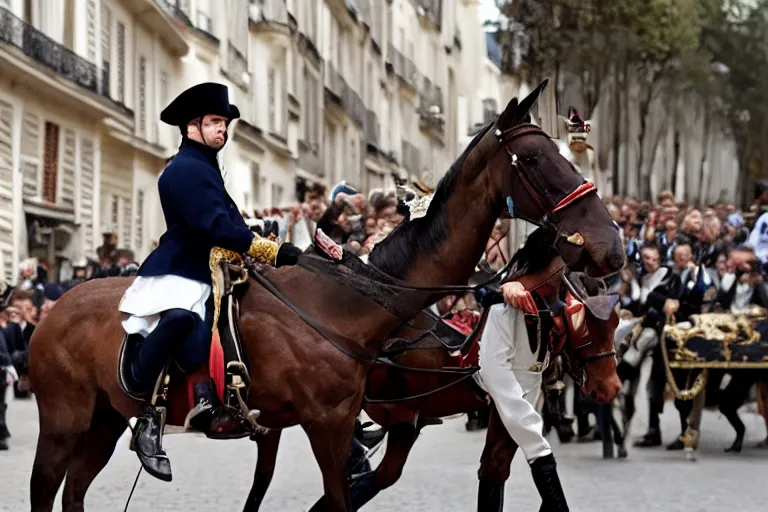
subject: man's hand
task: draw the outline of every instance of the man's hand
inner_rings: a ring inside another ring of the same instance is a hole
[[[668,315],[674,315],[679,309],[679,301],[672,299],[666,299],[664,306],[664,312]]]
[[[505,303],[514,308],[521,309],[525,312],[530,313],[534,313],[537,311],[537,307],[530,294],[524,287],[522,284],[516,281],[512,281],[502,285],[502,291]]]

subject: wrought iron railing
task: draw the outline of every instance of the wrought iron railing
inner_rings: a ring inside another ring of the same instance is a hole
[[[380,148],[380,125],[375,111],[371,110],[367,110],[366,113],[364,130],[366,143]]]
[[[99,69],[99,67],[83,58],[16,16],[8,10],[0,7],[0,41],[18,48],[22,53],[66,79],[85,89],[108,98],[127,114],[132,113],[129,109],[111,98],[109,93],[110,87],[109,68]]]
[[[439,26],[441,25],[442,17],[442,10],[443,0],[411,0],[415,7],[423,9],[423,14],[434,23]]]
[[[394,73],[407,83],[415,87],[418,83],[419,73],[414,63],[406,57],[389,42],[387,56],[387,60],[393,65]]]

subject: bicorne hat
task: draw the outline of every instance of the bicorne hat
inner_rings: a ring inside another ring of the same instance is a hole
[[[221,115],[230,121],[240,117],[239,109],[234,105],[230,104],[228,96],[228,89],[226,85],[209,82],[196,85],[184,91],[171,102],[161,113],[160,118],[163,122],[173,126],[186,126],[191,120],[204,115]]]

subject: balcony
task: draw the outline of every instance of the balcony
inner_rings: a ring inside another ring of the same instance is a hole
[[[419,16],[424,17],[433,23],[439,28],[441,26],[442,18],[442,7],[443,3],[442,0],[411,0]]]
[[[275,32],[290,35],[289,20],[289,15],[285,0],[261,0],[260,4],[251,4],[249,8],[249,25],[252,30],[264,32]]]
[[[345,94],[342,101],[343,107],[346,113],[360,128],[364,128],[366,116],[366,110],[362,99],[359,94],[350,87],[347,86]]]
[[[370,146],[380,148],[380,125],[375,111],[371,110],[366,110],[364,131],[366,143]]]
[[[443,97],[441,88],[433,84],[428,78],[424,78],[422,88],[420,91],[419,114],[420,118],[420,128],[425,131],[431,132],[441,138],[444,136],[445,130]]]
[[[402,140],[401,164],[409,173],[414,175],[419,178],[421,174],[420,163],[420,153],[418,149],[409,142],[405,140]]]
[[[324,77],[324,85],[327,93],[330,93],[332,100],[340,106],[342,106],[343,97],[348,86],[347,86],[346,82],[340,74],[330,62],[326,62]]]
[[[298,163],[298,167],[310,174],[319,178],[323,178],[325,175],[324,173],[323,160],[318,148],[300,139],[298,142],[299,154]]]
[[[363,128],[365,123],[366,110],[363,102],[359,94],[350,87],[346,81],[330,62],[327,62],[325,69],[325,79],[326,101],[330,101],[343,109],[345,114],[356,123],[359,127]]]
[[[248,74],[246,57],[231,43],[228,44],[227,61],[227,65],[226,70],[223,70],[225,75],[234,83],[243,89],[247,88],[249,79]]]
[[[115,107],[122,114],[133,118],[133,111],[109,97],[109,81],[98,67],[14,15],[4,8],[0,8],[0,43],[4,43],[0,48],[0,74],[11,79],[16,74],[21,80],[38,88],[43,87],[50,88],[46,91],[55,102],[59,93],[63,93],[62,99],[76,102],[81,105],[86,102],[108,116]],[[64,80],[63,82],[53,81],[45,75],[47,71]],[[90,98],[82,96],[82,90],[88,91],[97,96]],[[30,62],[23,58],[15,49],[35,63],[30,70]],[[69,88],[73,83],[78,89]]]
[[[197,14],[197,24],[193,23],[190,0],[153,0],[167,16],[179,20],[183,25],[201,35],[217,46],[221,42],[212,32],[212,19],[200,10]],[[142,0],[135,2],[123,2],[140,4],[151,0]],[[186,50],[179,55],[184,56],[187,52]],[[164,32],[159,30],[157,32],[161,34]]]
[[[401,80],[405,84],[409,86],[415,90],[418,82],[419,73],[414,63],[406,57],[390,43],[388,46],[387,60],[391,65],[394,72]]]
[[[135,18],[150,29],[153,34],[157,34],[168,47],[173,55],[181,57],[187,54],[189,47],[183,36],[170,20],[177,16],[176,11],[182,12],[178,8],[168,4],[168,0],[122,0],[121,5]],[[189,18],[184,15],[188,23]]]

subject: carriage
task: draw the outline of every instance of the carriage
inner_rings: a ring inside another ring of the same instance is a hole
[[[699,440],[702,411],[708,405],[707,394],[722,389],[721,383],[725,374],[730,374],[730,382],[738,385],[726,387],[719,398],[721,403],[728,403],[730,411],[723,411],[737,431],[737,441],[728,451],[740,451],[743,429],[740,435],[738,425],[742,425],[736,414],[736,409],[747,397],[747,393],[754,384],[758,385],[757,401],[761,413],[768,426],[768,410],[766,406],[768,386],[768,311],[756,306],[741,314],[727,313],[706,313],[692,316],[691,322],[669,323],[664,327],[661,342],[668,382],[676,399],[693,402],[687,428],[681,437],[687,458],[694,461]],[[686,383],[681,390],[679,384],[683,379]]]

